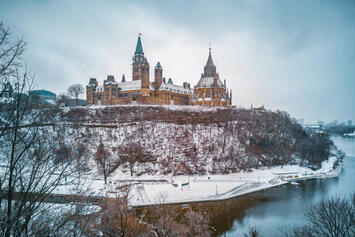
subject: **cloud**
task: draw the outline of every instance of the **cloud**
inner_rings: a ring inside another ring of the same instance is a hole
[[[23,36],[28,43],[26,60],[31,70],[35,72],[39,87],[51,90],[57,93],[64,92],[68,86],[74,83],[87,84],[89,77],[96,76],[100,82],[109,74],[113,74],[118,80],[125,73],[127,80],[131,78],[131,62],[138,33],[143,32],[143,48],[151,67],[151,78],[153,78],[153,68],[158,60],[162,63],[165,77],[171,77],[175,83],[182,84],[185,80],[195,84],[199,79],[208,55],[208,43],[212,43],[213,58],[222,79],[227,79],[227,84],[233,91],[233,103],[241,106],[260,105],[265,104],[267,108],[287,110],[295,117],[304,117],[306,121],[355,119],[355,112],[351,110],[355,105],[355,44],[355,3],[351,1],[175,1],[119,1],[101,0],[87,1],[81,0],[73,1],[6,1],[0,3],[0,16],[16,35]]]

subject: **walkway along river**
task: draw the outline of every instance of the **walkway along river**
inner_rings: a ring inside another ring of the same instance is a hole
[[[224,201],[206,203],[190,204],[194,208],[202,208],[210,214],[212,225],[215,230],[214,236],[241,236],[248,230],[249,226],[254,226],[261,231],[262,236],[280,236],[281,234],[278,228],[282,225],[293,224],[299,223],[303,221],[303,215],[311,205],[316,203],[323,198],[328,198],[335,195],[339,195],[348,196],[355,191],[354,176],[355,178],[355,139],[338,137],[333,137],[335,144],[346,153],[343,170],[339,177],[335,178],[303,181],[296,185],[288,184],[263,191]]]

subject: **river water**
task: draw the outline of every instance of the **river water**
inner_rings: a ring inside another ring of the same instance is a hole
[[[264,237],[273,236],[280,236],[279,227],[283,225],[301,223],[304,219],[303,214],[308,210],[311,205],[316,203],[323,198],[328,198],[335,195],[339,195],[348,196],[355,191],[355,139],[351,138],[333,137],[335,144],[346,153],[344,160],[343,170],[340,176],[336,178],[317,180],[304,181],[297,185],[293,185],[289,184],[260,192],[220,202],[196,204],[195,208],[202,208],[210,214],[212,225],[215,229],[214,236],[243,236],[250,226],[256,227]]]

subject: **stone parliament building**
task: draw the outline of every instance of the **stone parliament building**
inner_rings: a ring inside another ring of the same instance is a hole
[[[108,75],[106,80],[103,81],[103,85],[98,85],[96,78],[91,78],[86,88],[87,105],[105,105],[128,104],[136,103],[141,104],[163,104],[186,105],[226,106],[231,105],[232,99],[232,93],[227,91],[225,79],[223,84],[217,72],[211,56],[211,49],[209,49],[209,56],[206,65],[199,81],[196,86],[192,89],[189,82],[184,82],[182,86],[174,84],[170,77],[167,82],[163,75],[163,69],[159,61],[154,68],[154,81],[150,82],[150,66],[144,54],[140,35],[139,35],[133,59],[132,68],[132,81],[126,81],[125,76],[122,76],[121,82],[117,82],[113,75]]]

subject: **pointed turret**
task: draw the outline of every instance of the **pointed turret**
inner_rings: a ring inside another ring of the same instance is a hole
[[[155,69],[155,89],[158,90],[159,90],[160,87],[162,83],[163,78],[162,75],[163,71],[162,73],[162,67],[160,63],[161,62],[157,62]]]
[[[208,60],[206,64],[206,66],[214,66],[213,60],[211,54],[211,48],[209,48],[209,55]]]
[[[213,62],[213,60],[211,54],[211,46],[209,49],[209,54],[207,62],[204,68],[204,73],[206,77],[214,77],[214,76],[216,72],[216,67]]]
[[[157,62],[155,69],[156,68],[157,69],[162,68],[160,62]]]
[[[138,35],[138,39],[136,47],[135,55],[144,55],[144,54],[141,41],[141,37],[139,36]]]

